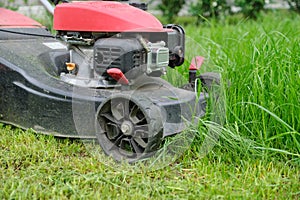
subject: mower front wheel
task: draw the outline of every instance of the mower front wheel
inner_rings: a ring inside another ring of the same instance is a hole
[[[162,141],[162,121],[160,109],[145,97],[128,97],[125,95],[115,95],[99,106],[96,116],[96,127],[97,133],[96,135],[99,143],[105,153],[117,161],[126,161],[130,163],[149,157],[154,154],[157,149],[159,148]]]

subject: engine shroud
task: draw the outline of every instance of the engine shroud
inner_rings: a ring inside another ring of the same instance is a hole
[[[145,64],[146,64],[146,52],[143,48],[141,44],[135,39],[131,38],[126,39],[112,38],[108,38],[106,39],[101,39],[96,42],[94,46],[94,67],[96,72],[101,75],[105,75],[106,70],[109,68],[117,68],[121,69],[123,73],[125,73],[134,68],[137,68]]]
[[[118,2],[113,2],[100,1],[96,2],[79,2],[65,3],[57,5],[54,12],[54,29],[58,31],[70,31],[93,32],[119,32],[130,31],[130,30],[142,32],[165,31],[161,23],[152,15],[142,10],[126,4]]]

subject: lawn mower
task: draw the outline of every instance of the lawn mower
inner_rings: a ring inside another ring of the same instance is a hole
[[[30,128],[40,133],[49,134],[60,137],[81,138],[92,138],[97,140],[105,153],[118,161],[124,160],[130,162],[134,162],[150,156],[161,147],[165,138],[182,132],[190,122],[205,115],[207,93],[203,92],[199,97],[193,91],[196,79],[200,78],[202,85],[209,85],[217,77],[204,75],[196,76],[197,67],[195,63],[190,65],[190,83],[183,88],[175,87],[160,77],[173,68],[183,65],[185,58],[185,31],[180,25],[163,25],[152,15],[145,11],[145,5],[110,1],[87,1],[79,2],[60,3],[55,6],[53,25],[56,35],[52,34],[42,25],[32,19],[7,9],[0,8],[0,119],[2,123],[11,124],[26,129]]]

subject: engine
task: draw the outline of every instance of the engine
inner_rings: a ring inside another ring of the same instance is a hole
[[[101,39],[96,42],[94,46],[94,64],[95,72],[100,75],[105,75],[107,69],[112,68],[116,68],[120,69],[123,73],[127,73],[131,71],[137,71],[151,75],[160,74],[165,72],[167,66],[169,61],[169,50],[165,46],[165,42],[162,41],[154,43],[148,42],[147,44],[141,36],[136,36],[139,38],[117,38]]]
[[[160,76],[165,73],[168,66],[172,67],[179,66],[184,62],[184,31],[180,26],[172,25],[162,26],[158,20],[148,13],[140,9],[127,4],[116,2],[98,1],[100,2],[77,2],[61,4],[56,7],[54,15],[54,29],[57,30],[57,35],[67,43],[70,56],[70,60],[66,65],[68,73],[61,73],[62,80],[77,85],[88,87],[114,87],[117,83],[128,84],[140,75],[145,74],[152,76]]]

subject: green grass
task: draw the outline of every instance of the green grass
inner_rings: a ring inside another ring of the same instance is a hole
[[[299,37],[300,33],[297,22],[299,16],[291,14],[277,16],[276,13],[269,13],[256,22],[250,21],[242,21],[236,25],[224,24],[211,24],[208,28],[198,29],[197,33],[193,33],[194,39],[202,46],[206,47],[202,53],[209,58],[208,67],[213,66],[216,70],[221,72],[225,82],[229,79],[231,84],[226,93],[227,125],[238,128],[237,132],[252,139],[267,148],[274,148],[288,151],[293,154],[297,154],[299,159],[300,145],[300,122],[296,119],[300,119],[300,66]],[[187,33],[192,31],[194,27],[188,27]]]
[[[249,21],[241,19],[227,20],[219,23],[207,21],[204,25],[197,27],[190,25],[185,27],[188,38],[187,50],[189,57],[202,54],[206,59],[201,72],[216,71],[222,74],[225,91],[224,95],[225,123],[220,125],[205,119],[201,120],[199,126],[189,130],[195,133],[196,137],[190,148],[175,162],[162,169],[151,171],[139,166],[130,166],[126,164],[110,165],[100,161],[106,157],[99,153],[100,159],[88,150],[89,146],[77,140],[60,139],[14,128],[0,124],[0,199],[103,199],[233,199],[300,199],[300,104],[300,33],[299,24],[300,16],[290,13],[268,12],[256,21]],[[209,129],[218,135],[218,140],[212,141],[215,147],[204,156],[201,145]],[[184,67],[178,68],[178,72],[186,76],[188,63]]]
[[[258,198],[277,199],[299,199],[299,168],[291,163],[278,161],[274,158],[268,161],[259,159],[246,159],[237,156],[233,159],[231,154],[226,153],[226,149],[216,148],[211,154],[201,159],[197,158],[197,151],[190,150],[177,162],[160,170],[141,172],[137,173],[134,168],[127,165],[116,167],[106,166],[95,157],[86,152],[86,147],[79,141],[62,140],[49,136],[35,134],[29,130],[25,132],[19,129],[13,129],[9,126],[4,126],[0,132],[1,143],[0,172],[1,181],[0,186],[0,199],[77,199],[81,198],[102,199],[141,199],[174,199],[222,198],[229,199],[233,198],[248,199]]]

